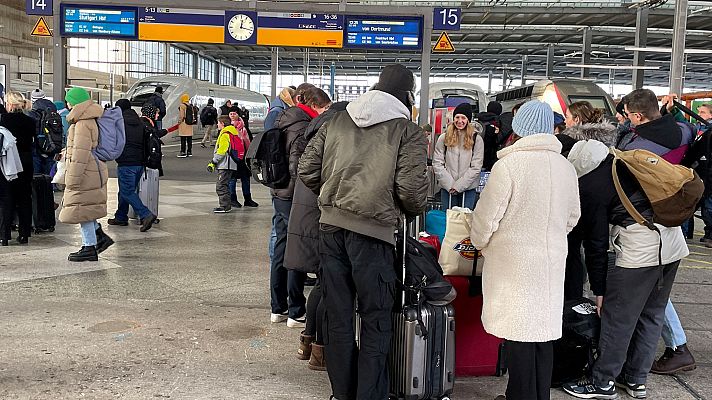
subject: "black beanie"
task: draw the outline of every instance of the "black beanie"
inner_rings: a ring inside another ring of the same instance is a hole
[[[463,115],[469,120],[467,121],[472,121],[472,112],[473,114],[472,106],[468,103],[462,103],[457,106],[453,112],[453,120],[456,115]]]
[[[384,68],[380,74],[378,83],[375,85],[374,89],[388,93],[399,99],[407,108],[412,106],[409,92],[415,91],[415,79],[413,73],[404,66],[400,64],[392,64]]]
[[[208,105],[212,105],[214,104],[214,100],[211,98],[209,98],[207,102]]]
[[[233,105],[229,108],[228,112],[234,112],[239,113],[241,111],[240,109],[237,105]]]
[[[488,103],[487,108],[487,112],[492,113],[496,115],[500,115],[502,112],[502,105],[496,101],[492,101]]]
[[[120,99],[116,101],[115,106],[120,108],[122,111],[126,111],[132,108],[129,100],[125,99]]]
[[[161,86],[157,86],[155,89],[155,93],[163,94],[163,88]]]

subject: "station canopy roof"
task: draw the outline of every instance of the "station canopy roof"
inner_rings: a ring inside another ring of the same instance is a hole
[[[422,7],[462,7],[461,30],[448,32],[456,49],[454,53],[432,54],[430,76],[465,77],[487,77],[490,72],[500,81],[505,70],[517,86],[521,75],[522,62],[525,58],[527,80],[545,78],[548,46],[554,47],[553,77],[580,77],[581,68],[566,65],[582,63],[583,31],[590,29],[592,41],[589,63],[604,66],[590,69],[590,77],[600,83],[630,84],[633,71],[622,68],[612,70],[606,66],[632,66],[636,34],[636,17],[639,7],[648,8],[647,48],[657,48],[656,52],[645,52],[645,66],[660,68],[645,71],[645,85],[668,86],[674,19],[674,0],[531,0],[415,1],[349,1],[345,13],[363,10],[378,14],[407,15]],[[321,68],[327,73],[333,61],[339,75],[377,75],[384,65],[399,62],[416,71],[420,69],[420,54],[411,52],[332,49],[279,48],[279,74],[302,74],[307,61],[312,72]],[[689,52],[686,56],[685,88],[708,90],[712,68],[712,6],[709,2],[691,0],[686,43],[688,49],[702,49],[708,52]],[[271,74],[271,48],[257,46],[184,44],[186,48],[239,67],[243,70],[255,74]],[[341,12],[339,6],[344,2],[323,0],[275,1],[256,1],[257,10],[315,12]],[[442,31],[433,31],[431,41],[435,42]]]

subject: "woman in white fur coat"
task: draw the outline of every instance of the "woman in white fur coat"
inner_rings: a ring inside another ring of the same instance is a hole
[[[554,114],[546,103],[534,100],[522,106],[513,121],[513,129],[518,138],[514,144],[498,152],[498,159],[473,214],[471,238],[473,245],[482,251],[484,257],[482,322],[486,331],[498,337],[506,339],[505,347],[508,361],[509,379],[506,395],[506,400],[548,400],[553,362],[553,341],[562,336],[563,291],[567,248],[567,235],[577,223],[580,215],[580,205],[576,172],[568,161],[560,155],[561,145],[554,135]]]

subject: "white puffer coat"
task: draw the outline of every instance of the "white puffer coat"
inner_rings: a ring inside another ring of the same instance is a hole
[[[440,135],[436,143],[433,159],[433,169],[439,183],[440,187],[448,191],[453,187],[459,194],[468,190],[477,188],[479,184],[480,172],[483,164],[484,156],[484,143],[479,133],[482,129],[479,124],[475,124],[475,131],[474,135],[476,139],[473,149],[466,150],[463,146],[464,136],[460,137],[460,143],[455,147],[448,147],[446,152],[444,142],[445,134]]]
[[[471,238],[473,245],[482,251],[484,257],[483,280],[483,303],[482,320],[486,331],[498,337],[514,341],[529,342],[544,342],[558,339],[562,333],[563,290],[567,249],[567,235],[576,224],[580,216],[580,205],[576,173],[572,165],[560,153],[562,145],[554,135],[542,134],[522,138],[512,145],[498,152],[499,161],[494,165],[491,175],[473,214]]]

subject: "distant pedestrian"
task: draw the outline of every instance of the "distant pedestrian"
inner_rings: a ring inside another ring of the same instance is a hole
[[[214,105],[214,101],[211,97],[201,112],[200,116],[200,120],[205,132],[203,138],[201,142],[201,147],[206,148],[206,143],[211,144],[212,142],[212,137],[217,127],[218,112],[213,105]]]
[[[229,115],[230,109],[232,106],[232,101],[228,99],[225,102],[220,108],[220,115]]]
[[[144,104],[149,104],[154,106],[159,112],[159,116],[156,121],[156,128],[161,130],[162,126],[162,122],[167,112],[165,100],[163,98],[163,86],[157,86],[153,94],[148,98]]]
[[[180,124],[178,132],[181,142],[180,153],[178,154],[178,158],[192,157],[192,141],[194,126],[187,123],[186,120],[186,116],[189,111],[190,103],[190,97],[188,93],[183,93],[180,98],[181,102],[179,109],[179,122]]]

